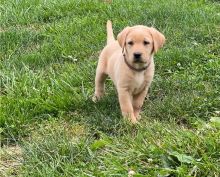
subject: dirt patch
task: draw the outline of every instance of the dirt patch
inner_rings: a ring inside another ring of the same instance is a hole
[[[20,166],[22,165],[22,161],[23,161],[21,148],[17,145],[13,146],[5,146],[0,149],[0,176],[16,176],[18,174]]]
[[[45,28],[48,24],[42,24],[32,23],[34,24],[22,25],[18,25],[7,27],[3,28],[5,27],[0,27],[0,33],[9,32],[12,30],[19,30],[17,31],[22,30],[24,30],[32,32],[39,32]]]
[[[0,33],[2,33],[6,31],[6,30],[0,27]]]

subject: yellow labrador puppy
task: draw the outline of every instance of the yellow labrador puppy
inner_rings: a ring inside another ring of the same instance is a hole
[[[127,27],[119,33],[116,41],[114,38],[111,21],[107,21],[107,44],[102,51],[100,55],[96,72],[95,85],[95,93],[93,97],[93,101],[95,102],[101,98],[104,94],[104,85],[105,79],[109,76],[113,80],[114,84],[117,89],[121,111],[123,116],[129,118],[132,123],[136,123],[138,119],[140,111],[147,93],[152,81],[154,74],[154,64],[153,57],[156,52],[162,47],[165,41],[165,36],[155,29],[155,28],[139,25],[131,27]]]

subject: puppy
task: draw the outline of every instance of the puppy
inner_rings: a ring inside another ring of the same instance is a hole
[[[154,64],[153,57],[156,52],[162,47],[165,41],[165,36],[154,28],[140,25],[129,27],[124,28],[118,35],[116,40],[115,40],[112,28],[112,24],[110,20],[107,23],[107,44],[102,51],[100,55],[96,72],[95,83],[95,93],[93,97],[93,101],[95,102],[101,98],[104,94],[104,85],[105,79],[109,76],[112,80],[117,90],[121,110],[123,117],[129,118],[132,123],[136,123],[139,118],[139,114],[145,98],[154,76]]]

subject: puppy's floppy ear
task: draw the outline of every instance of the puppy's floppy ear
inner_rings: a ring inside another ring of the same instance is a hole
[[[125,28],[119,33],[117,37],[117,42],[118,40],[119,44],[123,50],[125,43],[126,37],[131,28],[132,27],[127,27]]]
[[[154,53],[155,53],[162,47],[165,42],[165,36],[157,30],[155,28],[151,27],[150,29],[149,27],[152,37],[153,37],[154,47]]]

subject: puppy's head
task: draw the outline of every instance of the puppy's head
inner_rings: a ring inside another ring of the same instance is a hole
[[[158,31],[154,28],[150,28],[145,26],[139,25],[138,26],[130,27],[126,27],[123,31],[118,34],[117,39],[119,43],[122,48],[122,51],[129,63],[133,65],[145,66],[149,64],[152,57],[154,53],[155,53],[159,50],[158,49],[162,47],[165,41],[165,38],[163,34]]]

